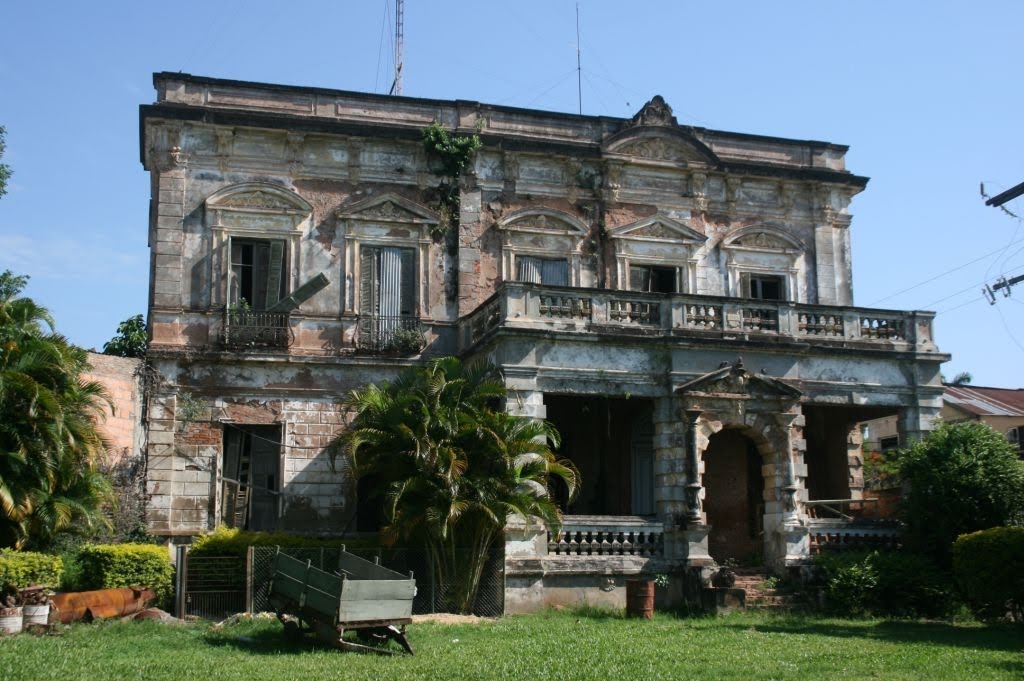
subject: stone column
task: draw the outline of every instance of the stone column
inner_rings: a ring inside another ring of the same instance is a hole
[[[898,430],[900,446],[905,447],[909,446],[914,442],[922,439],[930,430],[934,429],[934,421],[938,416],[939,408],[918,403],[900,408],[898,415]]]
[[[689,409],[684,411],[687,426],[686,443],[687,470],[686,501],[686,517],[689,525],[702,524],[703,519],[700,500],[700,494],[703,489],[700,480],[700,457],[697,427],[702,410]]]

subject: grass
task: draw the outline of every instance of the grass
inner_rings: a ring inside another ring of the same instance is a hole
[[[207,624],[167,625],[154,622],[116,622],[74,625],[55,637],[23,635],[0,641],[0,678],[8,681],[46,679],[184,680],[189,679],[289,680],[370,679],[654,679],[1007,679],[1024,677],[1024,630],[1020,627],[870,620],[842,620],[747,613],[718,618],[681,619],[659,613],[652,622],[627,620],[609,613],[586,611],[511,617],[492,623],[457,625],[422,623],[408,627],[416,657],[382,657],[344,653],[307,641],[289,645],[275,619],[245,621],[217,630]]]

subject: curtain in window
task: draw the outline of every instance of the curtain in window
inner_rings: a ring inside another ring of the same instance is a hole
[[[517,256],[516,260],[517,268],[517,281],[532,283],[540,283],[555,286],[569,286],[568,267],[568,261],[559,259],[544,259],[527,256]]]
[[[564,260],[541,260],[541,281],[543,284],[557,286],[568,286],[568,263]]]
[[[388,336],[399,326],[399,318],[402,313],[402,249],[391,247],[380,248],[379,287],[379,313],[381,317],[381,336]]]

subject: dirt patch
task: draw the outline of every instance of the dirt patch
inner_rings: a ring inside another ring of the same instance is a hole
[[[443,624],[472,624],[491,623],[497,620],[493,618],[488,618],[469,615],[464,615],[445,613],[433,613],[435,614],[415,615],[412,617],[413,623],[432,622]]]

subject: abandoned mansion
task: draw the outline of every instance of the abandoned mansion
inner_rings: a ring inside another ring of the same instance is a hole
[[[561,601],[622,602],[623,580],[630,575],[685,571],[700,576],[727,559],[762,564],[777,572],[806,563],[819,543],[853,531],[864,490],[859,421],[895,415],[903,443],[929,429],[942,405],[941,354],[932,337],[932,313],[853,307],[850,203],[869,181],[846,170],[842,145],[718,131],[680,124],[660,96],[628,119],[204,78],[180,73],[155,74],[156,102],[140,107],[141,155],[151,180],[150,362],[157,373],[147,412],[148,527],[155,533],[184,539],[223,525],[333,535],[371,529],[375,509],[361,507],[356,483],[323,449],[346,421],[343,401],[353,389],[395,377],[403,368],[445,355],[492,361],[505,377],[508,411],[551,421],[563,436],[560,453],[579,468],[583,486],[557,534],[536,523],[512,519],[505,533],[505,611],[522,611]],[[423,139],[427,129],[480,139],[480,147],[456,173]]]

